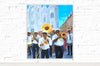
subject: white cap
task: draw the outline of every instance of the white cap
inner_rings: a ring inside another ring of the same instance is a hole
[[[67,31],[70,31],[70,29],[67,29]]]
[[[43,31],[43,33],[47,33],[49,32]]]
[[[60,30],[58,27],[56,30]]]

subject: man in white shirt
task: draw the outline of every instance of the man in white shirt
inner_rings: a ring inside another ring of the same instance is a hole
[[[34,59],[36,55],[35,52],[36,51],[38,55],[39,51],[39,47],[38,44],[40,37],[37,32],[34,32],[32,43],[32,49],[33,53],[33,57]],[[36,57],[39,58],[39,55]],[[36,50],[35,51],[35,49],[36,49]]]
[[[56,58],[63,58],[63,54],[64,48],[63,49],[64,42],[66,39],[61,37],[60,31],[58,30],[56,30],[56,34],[54,34],[52,39],[54,43],[55,49]]]
[[[73,34],[72,35],[71,30],[68,30],[67,36],[67,40],[68,50],[68,55],[70,55],[71,54],[72,56],[72,46]]]
[[[46,58],[49,58],[49,51],[48,51],[52,42],[50,38],[48,37],[47,36],[47,32],[43,32],[43,37],[39,39],[39,45],[42,50],[41,53],[41,58],[45,58],[46,55]]]
[[[27,34],[27,38],[28,50],[28,55],[31,55],[31,52],[32,42],[31,38],[32,40],[31,33],[29,31]]]

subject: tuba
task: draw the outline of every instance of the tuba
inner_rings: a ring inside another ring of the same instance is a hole
[[[66,32],[62,32],[61,35],[61,37],[66,38],[67,34]]]
[[[43,23],[42,30],[43,31],[45,31],[49,33],[51,32],[52,28],[51,24],[47,23],[45,23],[44,25]],[[47,39],[42,43],[44,44],[48,44]]]
[[[51,24],[47,23],[45,23],[44,25],[43,23],[42,30],[43,31],[45,31],[49,33],[51,32],[52,28]]]

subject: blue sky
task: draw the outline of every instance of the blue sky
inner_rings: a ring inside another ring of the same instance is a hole
[[[59,5],[59,10],[58,8],[59,14],[59,28],[63,23],[64,25],[64,23],[69,16],[72,12],[73,10],[73,6],[71,5]]]

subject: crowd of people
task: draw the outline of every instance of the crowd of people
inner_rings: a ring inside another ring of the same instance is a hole
[[[62,32],[64,32],[59,29],[56,30],[53,30],[49,33],[48,33],[45,31],[41,32],[43,31],[37,32],[33,32],[35,33],[29,32],[27,34],[27,45],[28,43],[27,50],[28,56],[32,55],[34,59],[35,58],[47,58],[52,57],[52,53],[55,53],[55,57],[58,58],[63,58],[64,50],[67,49],[68,50],[68,54],[66,54],[72,56],[73,50],[72,52],[73,42],[73,34],[72,29],[68,29],[66,32],[67,35],[64,39],[61,35]],[[64,47],[65,44],[66,47]]]

